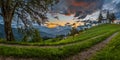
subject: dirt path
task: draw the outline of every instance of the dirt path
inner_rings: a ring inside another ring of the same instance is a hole
[[[64,59],[66,60],[88,60],[91,56],[92,58],[92,55],[96,53],[96,52],[100,50],[104,47],[105,47],[105,46],[112,38],[118,34],[118,32],[115,33],[111,36],[105,40],[97,44],[92,47],[85,50],[77,54],[78,55],[71,56],[67,58]],[[2,44],[0,44],[0,46],[9,46],[7,47],[12,46],[19,47],[23,48],[22,47],[30,48],[31,47],[36,48],[37,47],[42,48],[46,48],[50,47],[48,48],[53,47],[51,48],[55,47],[54,48],[58,47],[56,48],[65,46],[70,45],[76,44],[78,43],[73,43],[71,44],[64,45],[56,46],[30,46],[16,45]],[[22,58],[8,57],[4,57],[0,56],[0,60],[43,60],[45,59],[31,58]],[[93,38],[90,39],[94,39],[103,35],[98,35],[100,36],[97,36]]]
[[[17,47],[23,48],[21,47],[30,48],[58,48],[66,46],[70,46],[73,45],[78,44],[82,41],[78,42],[72,43],[60,45],[48,46],[36,46],[24,45],[12,44],[8,44],[0,43],[0,46],[3,46],[12,47],[10,46],[14,47],[12,46]],[[89,39],[88,40],[97,38],[103,36],[104,34],[103,35],[99,35]],[[87,40],[82,40],[85,41]]]
[[[89,58],[93,56],[96,52],[100,50],[106,46],[106,44],[108,44],[110,40],[118,34],[118,32],[115,33],[111,36],[105,40],[100,43],[97,44],[92,47],[85,50],[80,53],[76,54],[78,55],[71,56],[65,59],[66,60],[89,60]]]

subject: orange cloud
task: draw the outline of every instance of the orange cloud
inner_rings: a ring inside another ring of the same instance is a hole
[[[89,14],[93,13],[94,11],[98,11],[97,10],[102,8],[103,0],[59,0],[60,2],[61,3],[57,4],[58,5],[54,7],[53,11],[57,11],[56,12],[60,11],[61,14],[65,14],[63,15],[67,16],[76,15],[73,17],[79,17],[80,19],[82,15],[82,19],[83,18]],[[59,9],[60,9],[60,10],[59,11]],[[61,13],[61,12],[62,12],[63,13]]]
[[[72,4],[74,6],[79,6],[84,7],[89,5],[88,2],[77,2],[73,0],[72,1],[71,5]]]

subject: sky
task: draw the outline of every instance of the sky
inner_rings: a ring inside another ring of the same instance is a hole
[[[58,24],[63,26],[67,23],[71,23],[72,24],[76,22],[74,21],[78,21],[77,20],[85,18],[87,15],[92,14],[92,13],[97,11],[102,7],[103,1],[104,0],[59,0],[59,2],[52,7],[49,12],[48,14],[47,12],[48,19],[50,24],[53,25],[57,25]],[[17,22],[14,23],[13,21],[13,25],[17,25],[15,23]],[[4,22],[2,21],[0,20],[0,22]]]
[[[103,9],[110,9],[108,10],[116,9],[114,5],[115,5],[115,4],[120,2],[120,0],[58,0],[60,1],[51,8],[49,8],[50,10],[48,14],[47,12],[48,21],[49,19],[49,24],[51,24],[53,26],[57,25],[61,25],[64,26],[67,22],[68,24],[68,22],[72,24],[76,22],[78,20],[85,20],[89,19],[89,18],[94,20],[98,17],[99,13],[100,10]],[[0,20],[0,24],[2,22],[4,22]]]
[[[59,3],[58,3],[51,8],[49,13],[47,15],[49,19],[50,23],[55,23],[63,25],[68,22],[71,23],[73,23],[77,20],[86,18],[86,16],[88,16],[95,12],[96,12],[101,9],[103,4],[105,0],[59,0]]]
[[[58,19],[54,18],[51,14],[48,14],[49,22],[54,23],[56,23],[62,25],[62,26],[67,23],[71,23],[71,24],[75,22],[75,20],[73,20],[74,16],[75,15],[68,16],[61,14],[57,14]]]

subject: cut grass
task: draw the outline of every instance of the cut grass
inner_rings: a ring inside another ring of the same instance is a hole
[[[96,54],[94,57],[93,56],[91,60],[120,60],[120,31],[119,34],[111,40],[109,44],[103,49],[99,52],[97,53]]]
[[[30,47],[32,48],[28,47],[27,48],[21,47],[15,47],[11,46],[11,47],[4,46],[0,46],[0,55],[3,56],[9,56],[20,57],[24,57],[28,58],[31,57],[29,58],[33,57],[36,58],[34,57],[38,58],[45,59],[43,58],[50,60],[60,60],[71,55],[78,53],[81,51],[83,51],[83,50],[88,48],[104,40],[108,37],[112,35],[112,34],[116,32],[116,30],[112,30],[106,33],[101,36],[94,39],[91,39],[85,40],[76,44],[65,46],[58,48],[36,48],[32,47],[34,48]]]

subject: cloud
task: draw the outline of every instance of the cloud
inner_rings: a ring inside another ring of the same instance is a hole
[[[103,4],[103,1],[105,0],[60,0],[60,2],[51,8],[53,8],[51,11],[54,13],[58,13],[63,14],[67,16],[73,15],[74,13],[74,17],[83,18],[87,15],[92,13],[100,9],[101,9],[101,8]]]

